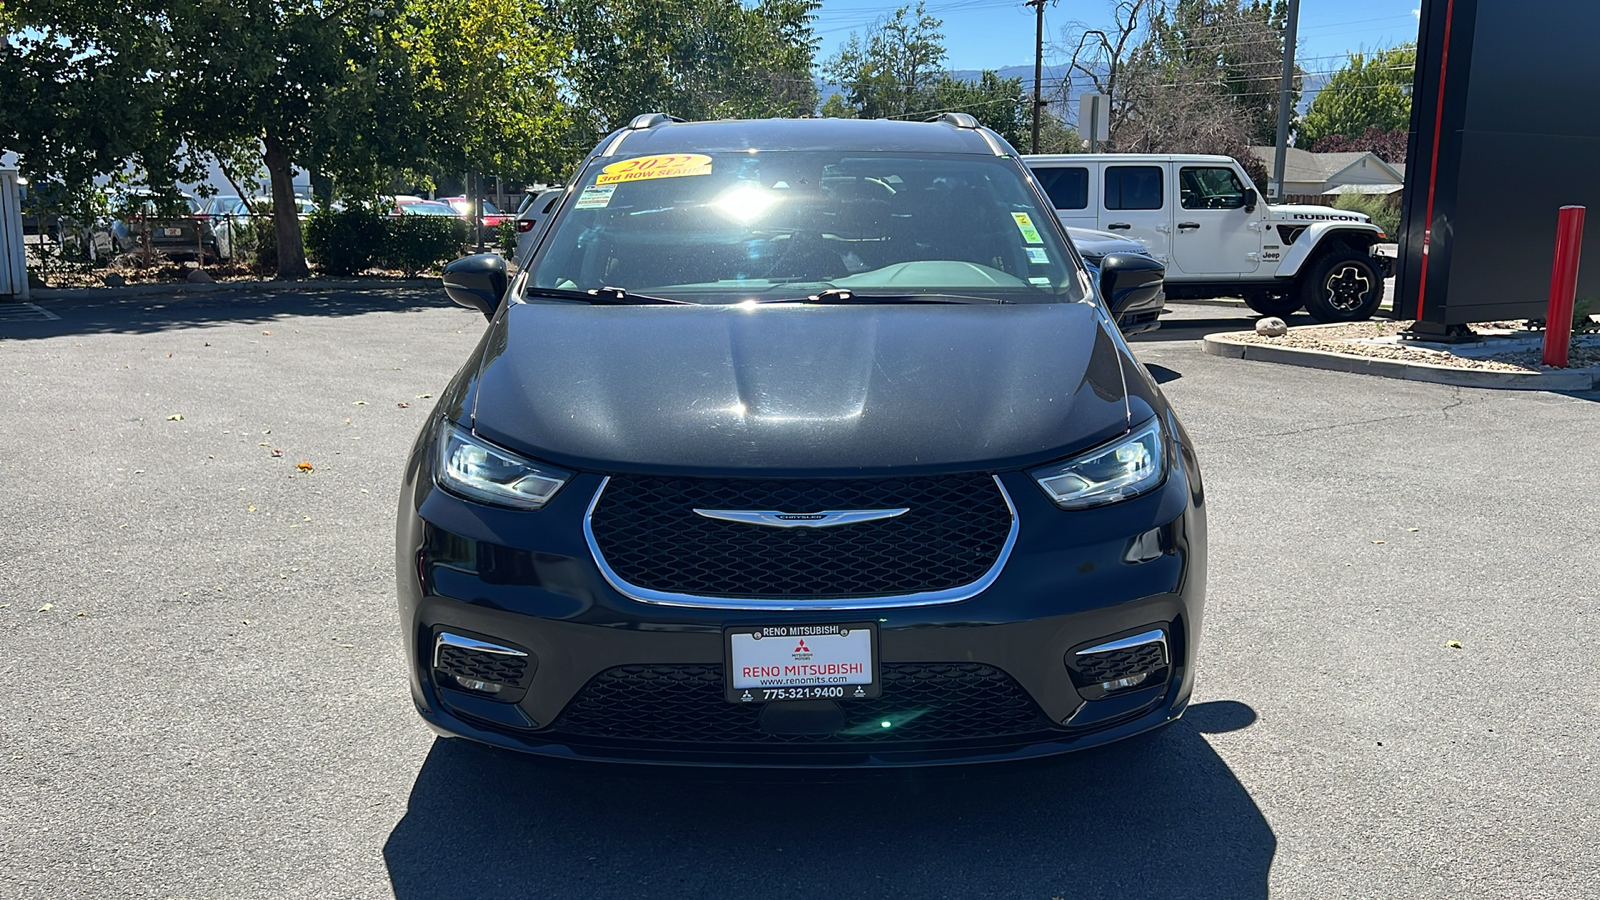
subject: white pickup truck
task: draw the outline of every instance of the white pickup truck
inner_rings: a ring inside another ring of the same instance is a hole
[[[1287,315],[1303,307],[1321,323],[1368,319],[1380,306],[1391,261],[1373,255],[1373,247],[1387,239],[1365,214],[1312,205],[1269,206],[1261,201],[1239,162],[1226,156],[1159,154],[1069,154],[1024,156],[1065,226],[1113,232],[1137,241],[1167,266],[1165,288],[1168,299],[1240,296],[1261,315]]]

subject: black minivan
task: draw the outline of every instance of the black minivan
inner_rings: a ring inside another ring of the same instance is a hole
[[[1093,280],[1015,149],[967,115],[946,114],[930,122],[781,120],[685,123],[654,113],[607,137],[584,161],[514,277],[495,254],[458,259],[444,274],[450,297],[487,315],[489,326],[416,441],[406,469],[397,525],[399,601],[414,703],[436,731],[542,755],[613,761],[740,766],[889,766],[1008,760],[1070,751],[1127,737],[1176,720],[1190,700],[1205,595],[1206,537],[1201,478],[1189,437],[1116,328],[1119,311],[1150,302],[1161,290],[1162,266],[1148,256],[1108,254]]]

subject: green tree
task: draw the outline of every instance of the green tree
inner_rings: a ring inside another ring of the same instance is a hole
[[[818,94],[811,74],[817,43],[811,24],[820,5],[816,0],[762,0],[750,6],[737,0],[616,0],[598,4],[590,0],[552,0],[544,22],[571,44],[562,76],[578,113],[566,147],[571,156],[579,155],[605,134],[640,113],[662,111],[689,120],[801,115],[815,109]]]
[[[1275,143],[1288,4],[1281,0],[1179,0],[1151,17],[1149,38],[1143,48],[1143,59],[1157,67],[1169,83],[1177,87],[1202,84],[1230,101],[1230,106],[1244,119],[1247,140],[1255,145]],[[1289,100],[1291,110],[1298,102],[1301,77],[1297,71]]]
[[[532,24],[542,9],[533,0],[139,0],[36,0],[16,16],[23,35],[39,35],[0,57],[0,87],[32,84],[17,112],[9,102],[0,118],[0,142],[19,150],[26,169],[77,187],[133,164],[151,185],[169,192],[176,180],[198,180],[201,160],[211,157],[235,163],[253,154],[266,168],[274,209],[292,211],[294,167],[315,171],[370,194],[397,169],[465,168],[468,163],[529,167],[563,127],[552,68],[560,49]],[[274,218],[279,276],[300,277],[307,273],[298,216],[279,215]]]
[[[167,86],[161,72],[167,51],[165,36],[143,24],[138,6],[81,4],[59,0],[36,0],[22,13],[15,5],[4,8],[0,30],[0,147],[17,152],[21,171],[36,184],[55,182],[66,188],[58,194],[77,203],[72,212],[85,219],[96,212],[94,181],[99,176],[123,173],[130,164],[170,194],[173,181],[196,172],[179,161],[177,142],[162,118]]]
[[[984,70],[977,82],[969,82],[946,74],[933,86],[930,112],[958,111],[971,114],[981,123],[997,132],[1015,147],[1023,147],[1030,136],[1031,122],[1028,112],[1032,97],[1024,97],[1021,78],[1002,79],[993,70]]]
[[[842,95],[836,92],[831,94],[819,109],[819,116],[825,118],[855,118],[857,110],[846,101]]]
[[[853,32],[836,54],[824,63],[823,72],[827,79],[840,85],[843,97],[860,118],[907,118],[935,108],[934,91],[945,77],[943,65],[946,56],[940,20],[927,12],[920,0],[915,8],[901,7],[867,31],[865,38]]]
[[[1368,55],[1357,53],[1350,54],[1347,62],[1317,94],[1297,126],[1297,145],[1309,146],[1330,137],[1360,138],[1372,129],[1385,133],[1409,129],[1411,106],[1411,90],[1416,60],[1415,44],[1404,44]]]

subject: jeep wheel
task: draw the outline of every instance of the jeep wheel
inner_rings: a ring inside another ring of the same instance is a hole
[[[1262,316],[1288,317],[1300,309],[1302,304],[1301,300],[1293,295],[1276,294],[1263,291],[1248,293],[1243,297],[1248,307]]]
[[[1361,321],[1370,318],[1382,302],[1385,286],[1383,276],[1376,263],[1371,257],[1353,250],[1341,249],[1327,254],[1314,263],[1304,275],[1300,294],[1306,310],[1316,320],[1323,323]]]

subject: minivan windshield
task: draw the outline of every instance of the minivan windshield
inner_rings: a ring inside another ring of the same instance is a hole
[[[613,298],[635,295],[700,303],[799,300],[822,295],[836,302],[940,295],[947,302],[1069,302],[1083,299],[1077,264],[1057,234],[1053,212],[1042,210],[1016,159],[965,154],[918,154],[811,150],[690,153],[595,160],[584,172],[531,266],[527,295],[548,297],[606,289]]]

